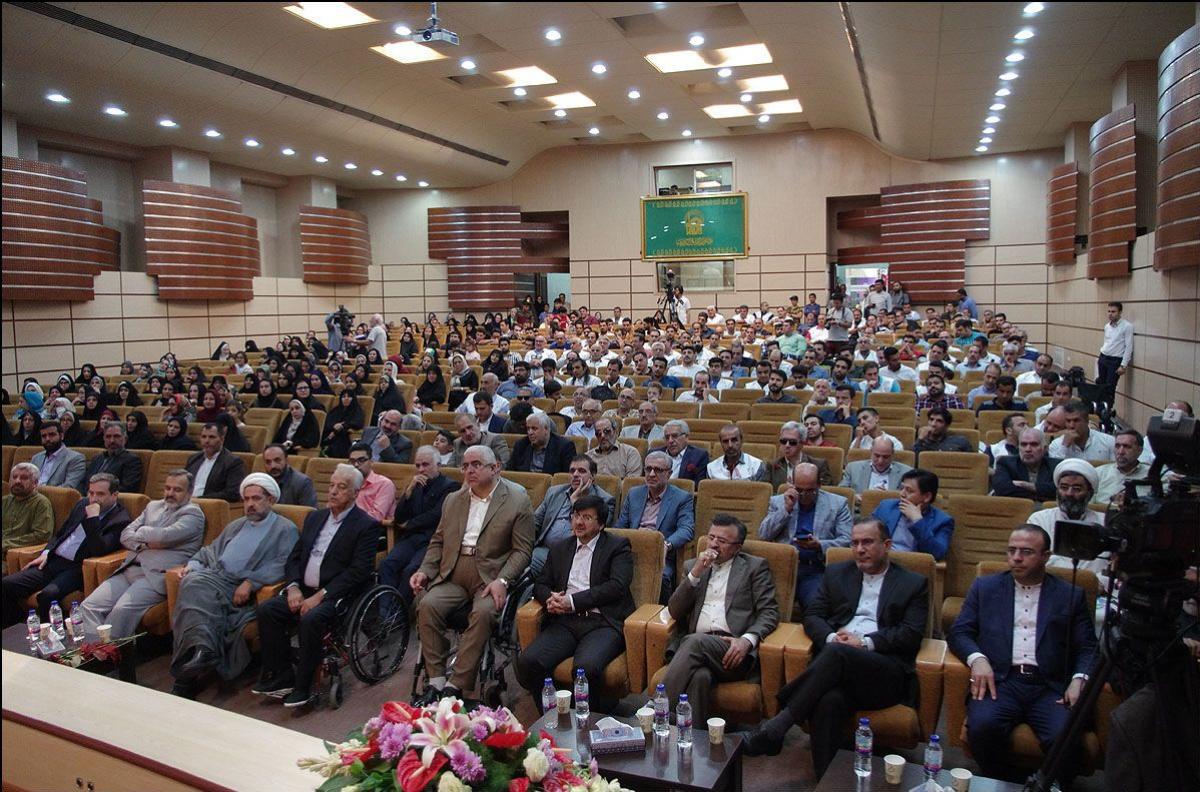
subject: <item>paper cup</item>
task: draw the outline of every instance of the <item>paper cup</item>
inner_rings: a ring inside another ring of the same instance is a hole
[[[726,723],[724,719],[717,717],[712,717],[707,720],[707,724],[709,740],[710,744],[718,745],[723,743],[725,729]]]
[[[904,767],[906,763],[902,756],[894,754],[889,754],[884,757],[885,771],[885,777],[888,784],[899,784],[902,779]]]
[[[556,709],[559,714],[569,714],[571,707],[571,701],[572,695],[571,691],[564,690],[560,690],[555,693],[556,703]]]
[[[968,792],[973,774],[968,770],[964,768],[955,768],[950,771],[951,781],[951,786],[955,792]]]
[[[50,637],[52,629],[52,625],[49,623],[42,623],[40,626],[40,641],[48,641]]]
[[[108,624],[97,625],[97,634],[100,642],[105,643],[109,642],[111,638],[112,625]]]
[[[651,707],[641,707],[636,713],[642,731],[647,734],[650,733],[653,727],[654,711]]]

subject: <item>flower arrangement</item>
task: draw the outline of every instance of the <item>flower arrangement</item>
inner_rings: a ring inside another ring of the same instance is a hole
[[[379,715],[349,735],[347,741],[336,745],[327,743],[328,757],[299,759],[297,765],[326,777],[317,792],[631,792],[599,776],[594,759],[586,768],[575,764],[570,750],[556,747],[551,736],[544,732],[537,736],[527,732],[507,708],[478,707],[468,714],[461,699],[446,698],[422,709],[403,702],[385,702]]]
[[[121,648],[137,640],[143,633],[103,642],[99,641],[91,642],[86,642],[76,648],[55,653],[47,658],[59,663],[77,668],[84,663],[93,661],[108,662],[117,666],[121,661]]]

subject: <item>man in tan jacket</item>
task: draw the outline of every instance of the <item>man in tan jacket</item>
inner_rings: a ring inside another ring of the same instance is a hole
[[[409,579],[413,592],[428,591],[418,605],[418,626],[424,660],[430,682],[418,701],[423,704],[448,696],[458,697],[475,687],[479,664],[498,615],[505,602],[509,586],[516,582],[530,562],[534,534],[532,505],[524,488],[499,478],[500,464],[493,451],[486,446],[471,446],[462,457],[463,488],[446,496],[439,525],[430,541],[422,567]],[[468,603],[471,608],[467,627],[460,639],[452,677],[448,684],[445,675],[450,648],[448,619],[457,610]]]

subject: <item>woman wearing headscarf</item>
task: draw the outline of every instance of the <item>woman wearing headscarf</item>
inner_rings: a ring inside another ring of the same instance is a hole
[[[232,354],[230,346],[226,341],[221,341],[211,355],[210,360],[215,361],[225,361],[229,359]]]
[[[142,406],[142,399],[135,386],[127,380],[122,382],[118,385],[115,404],[125,406]]]
[[[435,365],[426,370],[423,380],[417,390],[414,409],[421,412],[440,409],[444,407],[447,397],[447,388],[440,368]]]
[[[137,375],[134,380],[135,384],[140,384],[149,380],[153,375],[153,368],[147,363],[141,363],[137,369]]]
[[[105,408],[102,412],[100,417],[96,422],[95,427],[89,432],[84,433],[82,439],[77,445],[81,447],[94,448],[105,448],[104,434],[106,425],[111,422],[119,421],[118,416],[109,409]]]
[[[377,425],[379,416],[383,413],[392,410],[398,410],[402,415],[408,412],[403,395],[393,379],[385,374],[381,377],[374,394],[374,405],[370,423],[373,426]]]
[[[244,376],[242,387],[239,389],[239,393],[248,394],[258,394],[258,388],[260,379],[257,373],[251,372]]]
[[[224,405],[220,398],[218,392],[210,388],[201,396],[200,407],[197,411],[197,420],[205,423],[216,421],[218,417],[224,412]]]
[[[258,386],[258,395],[253,406],[260,408],[279,409],[285,409],[284,404],[277,398],[277,390],[270,378],[266,377],[259,381]]]
[[[62,414],[68,412],[75,413],[75,406],[67,397],[59,397],[47,405],[44,411],[46,419],[56,419],[61,418]]]
[[[419,352],[418,348],[413,335],[411,331],[405,331],[401,337],[400,346],[398,355],[404,364],[408,364]]]
[[[179,416],[171,416],[166,419],[166,434],[160,443],[159,450],[187,450],[192,451],[197,450],[197,444],[188,436],[187,427],[187,421]]]
[[[127,433],[126,448],[130,450],[147,450],[154,451],[159,449],[158,441],[148,427],[148,420],[146,414],[140,410],[133,410],[127,415],[125,420]]]
[[[155,400],[161,393],[164,380],[161,376],[154,374],[147,379],[147,393],[152,395],[151,405],[153,406]]]
[[[342,384],[342,374],[343,368],[341,362],[335,359],[329,363],[328,368],[329,373],[327,379],[328,383],[332,386]]]
[[[241,432],[236,420],[226,412],[222,412],[210,422],[217,424],[224,439],[223,444],[224,448],[235,453],[250,453],[250,447],[249,442]]]
[[[347,458],[351,444],[351,432],[361,430],[365,422],[363,410],[357,399],[351,392],[343,390],[339,395],[337,403],[327,415],[322,443],[322,452],[326,457]]]
[[[304,408],[303,404],[299,400],[293,399],[288,406],[289,416],[280,426],[273,439],[274,443],[282,444],[289,453],[302,449],[315,448],[319,446],[320,438],[317,423],[312,413]]]
[[[26,445],[41,446],[40,433],[43,421],[42,417],[39,412],[27,411],[18,418],[18,428],[15,434],[15,444],[20,445]]]
[[[102,414],[106,408],[103,400],[100,394],[90,386],[84,386],[81,389],[79,402],[82,408],[78,410],[78,416],[80,420],[96,421],[100,420]]]
[[[133,377],[135,374],[134,364],[129,360],[124,360],[121,365],[119,371],[119,376],[126,378]]]
[[[92,378],[96,376],[96,369],[93,363],[86,363],[81,366],[80,372],[76,380],[77,383],[81,385],[86,385],[91,383]]]
[[[451,358],[451,366],[450,389],[472,392],[479,389],[479,375],[469,367],[464,356],[457,354]],[[496,355],[502,355],[498,350],[494,350]]]
[[[58,419],[62,430],[63,440],[63,444],[69,447],[82,445],[85,434],[77,419],[76,413],[71,412],[64,412]]]
[[[308,374],[312,395],[333,395],[333,391],[327,378],[323,372],[319,369],[314,369]]]
[[[192,384],[205,384],[207,379],[202,369],[198,366],[192,366],[187,371],[186,382],[189,386]]]
[[[73,375],[68,372],[64,372],[58,376],[56,384],[63,395],[74,392],[75,388],[75,383]]]
[[[367,395],[363,392],[363,388],[358,379],[352,374],[346,374],[343,378],[343,385],[342,390],[345,391],[349,390],[351,392],[357,397],[358,396]]]
[[[503,382],[509,379],[509,375],[508,366],[504,359],[503,353],[498,349],[493,349],[489,354],[487,358],[482,365],[482,369],[484,373],[493,373]]]
[[[15,413],[16,417],[21,417],[28,412],[37,414],[41,417],[47,417],[44,412],[46,408],[45,398],[41,390],[34,385],[33,387],[27,386],[25,390],[20,394],[19,401],[21,406]]]
[[[313,410],[324,412],[325,408],[323,404],[312,395],[311,387],[307,379],[302,377],[296,380],[293,389],[293,395],[294,399],[300,401],[307,411],[312,412]]]

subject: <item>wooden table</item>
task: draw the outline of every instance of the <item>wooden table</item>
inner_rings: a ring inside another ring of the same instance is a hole
[[[685,752],[677,747],[678,729],[672,725],[670,736],[662,740],[648,734],[646,747],[640,751],[595,756],[601,775],[640,792],[653,792],[657,790],[685,790],[697,792],[721,791],[737,792],[742,789],[742,738],[727,732],[722,745],[710,745],[707,730],[693,729],[693,747]],[[531,728],[543,730],[552,736],[558,746],[576,750],[581,743],[587,748],[590,743],[588,732],[604,715],[592,712],[585,730],[576,729],[573,712],[560,718],[555,711],[544,716]],[[622,722],[637,726],[637,718],[618,718]]]
[[[860,781],[854,772],[854,752],[847,750],[839,750],[814,792],[907,792],[924,780],[923,766],[906,762],[900,784],[889,784],[886,780],[884,763],[881,757],[872,757],[872,776]],[[986,778],[976,775],[971,778],[970,792],[1021,792],[1022,786],[1010,783]],[[942,770],[938,780],[942,787],[950,786],[949,768]]]

